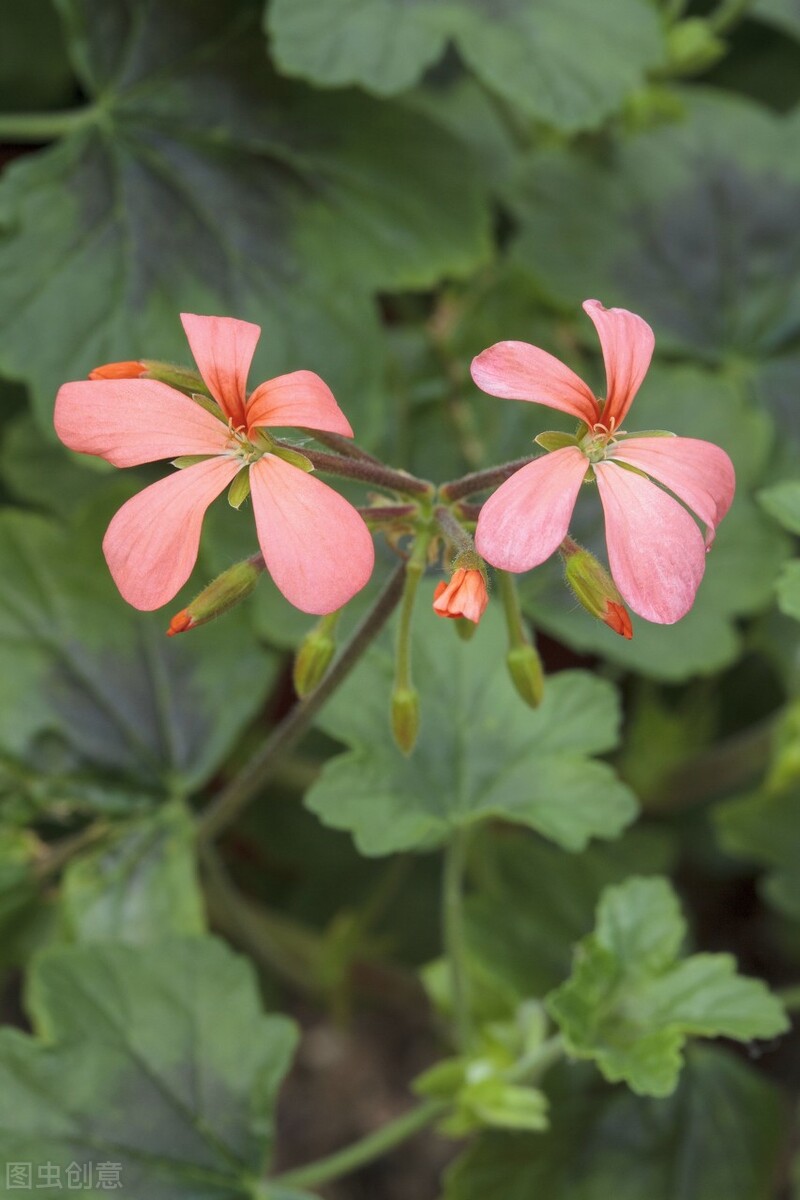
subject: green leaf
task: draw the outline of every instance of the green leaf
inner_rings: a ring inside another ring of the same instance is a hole
[[[0,513],[0,751],[58,776],[94,772],[93,787],[104,778],[116,783],[121,777],[149,790],[180,792],[200,786],[221,763],[234,741],[259,708],[274,677],[276,662],[254,644],[246,623],[232,619],[182,639],[167,639],[164,614],[145,615],[132,609],[119,597],[103,560],[100,547],[106,514],[97,510],[66,527],[39,516],[8,510]]]
[[[711,674],[735,660],[742,651],[736,617],[768,607],[774,600],[774,584],[788,551],[788,539],[766,518],[747,493],[764,473],[772,437],[771,422],[745,400],[739,388],[715,374],[686,367],[652,367],[625,423],[629,432],[663,426],[679,434],[716,442],[729,452],[737,472],[737,497],[722,524],[707,559],[706,572],[692,610],[673,626],[655,625],[633,616],[634,638],[628,642],[570,603],[558,561],[552,561],[526,576],[522,587],[526,609],[539,625],[577,649],[598,652],[627,669],[659,679],[679,681],[698,674]],[[601,505],[593,489],[583,489],[570,529],[572,536],[607,562]]]
[[[621,106],[626,95],[644,82],[646,69],[662,64],[665,51],[657,14],[640,0],[607,0],[601,7],[588,0],[539,0],[535,6],[523,0],[505,0],[501,7],[489,0],[414,0],[400,5],[389,0],[275,0],[266,11],[274,58],[283,71],[329,87],[355,82],[381,95],[392,95],[409,87],[441,56],[448,41],[454,41],[462,57],[480,81],[527,116],[569,130],[596,127]]]
[[[777,581],[777,588],[778,606],[781,611],[796,620],[800,620],[800,560],[794,559],[786,563]]]
[[[294,1024],[285,1017],[262,1015],[256,980],[249,964],[213,939],[170,940],[148,949],[107,944],[49,950],[36,963],[29,983],[28,1004],[37,1038],[7,1028],[0,1033],[0,1159],[4,1162],[52,1162],[64,1173],[72,1161],[95,1171],[99,1162],[117,1163],[124,1194],[156,1200],[227,1200],[250,1197],[273,1148],[275,1099],[297,1042]],[[86,1198],[106,1193],[95,1188],[81,1192]],[[53,1187],[40,1194],[49,1198],[62,1194]]]
[[[672,858],[669,842],[653,831],[636,827],[615,842],[595,844],[579,854],[570,854],[524,832],[510,829],[486,831],[473,849],[475,873],[482,883],[466,901],[466,928],[470,957],[475,973],[501,983],[517,1001],[530,996],[540,997],[560,983],[569,971],[574,943],[591,930],[597,902],[604,887],[620,882],[635,870],[660,871],[668,869]]]
[[[62,31],[51,0],[26,0],[25,4],[15,5],[4,13],[2,38],[0,42],[0,112],[35,111],[52,107],[68,106],[74,99],[75,81],[65,49]]]
[[[431,612],[421,612],[414,633],[414,672],[423,685],[421,730],[414,752],[408,757],[395,748],[387,732],[387,708],[394,667],[392,650],[375,648],[319,718],[323,729],[350,747],[350,751],[329,761],[306,796],[306,805],[331,827],[351,831],[362,854],[380,855],[403,849],[430,849],[445,842],[453,830],[497,817],[528,825],[570,850],[581,850],[592,837],[614,837],[635,817],[635,799],[607,765],[591,759],[615,744],[619,717],[615,694],[610,684],[582,672],[564,672],[548,680],[543,705],[534,712],[520,702],[505,671],[506,635],[498,615],[486,614],[477,637],[468,643],[458,642]]]
[[[800,40],[800,3],[796,0],[754,0],[747,13],[748,16],[759,18]]]
[[[610,141],[605,148],[547,149],[531,155],[510,198],[523,228],[513,252],[559,303],[576,309],[588,293],[641,314],[656,330],[657,355],[671,349],[704,363],[725,363],[741,372],[791,346],[800,326],[800,283],[793,265],[800,248],[800,235],[794,215],[800,202],[800,117],[780,118],[751,102],[721,93],[697,91],[685,96],[686,118],[628,138]],[[631,413],[638,423],[638,400]]]
[[[30,384],[42,424],[49,426],[52,398],[63,378],[81,378],[95,364],[138,356],[188,362],[190,357],[178,320],[179,310],[215,312],[257,320],[265,327],[251,381],[302,366],[317,370],[366,417],[376,388],[382,355],[371,292],[375,289],[428,287],[443,275],[466,275],[489,253],[489,214],[482,185],[468,151],[440,127],[409,111],[352,94],[322,97],[271,75],[264,61],[255,0],[230,6],[211,0],[146,0],[133,11],[124,0],[59,0],[68,26],[70,52],[93,107],[82,125],[55,146],[11,164],[0,189],[0,304],[8,315],[0,341],[0,369]]]
[[[789,1027],[783,1008],[762,981],[736,975],[736,960],[728,954],[697,954],[679,961],[679,951],[687,930],[677,899],[666,878],[635,878],[605,890],[598,905],[596,930],[578,945],[572,977],[548,998],[548,1011],[561,1028],[568,1053],[593,1060],[609,1082],[626,1081],[633,1091],[643,1095],[664,1096],[675,1091],[682,1064],[682,1050],[688,1036],[727,1037],[742,1041],[778,1035]]]
[[[762,892],[775,907],[795,919],[800,919],[800,786],[795,782],[777,790],[765,789],[719,805],[714,814],[715,823],[723,849],[735,857],[759,864],[767,869]]]
[[[679,1088],[668,1100],[638,1098],[623,1089],[597,1088],[573,1065],[547,1075],[552,1115],[550,1132],[532,1136],[491,1133],[482,1135],[449,1170],[443,1200],[484,1200],[491,1195],[507,1200],[610,1200],[752,1200],[766,1200],[772,1194],[783,1151],[786,1115],[776,1088],[748,1067],[720,1051],[696,1048],[689,1054]]]
[[[115,829],[113,839],[98,850],[84,855],[69,866],[63,879],[62,902],[68,934],[77,941],[114,940],[133,943],[151,941],[173,935],[201,934],[205,927],[202,898],[197,880],[194,854],[195,832],[191,816],[181,803],[173,802],[162,806],[159,810]]]
[[[758,494],[757,498],[763,509],[783,527],[793,534],[800,534],[800,480],[788,480],[763,489]]]

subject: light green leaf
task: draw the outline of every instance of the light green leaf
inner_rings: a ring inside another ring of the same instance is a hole
[[[626,1081],[633,1091],[643,1095],[664,1096],[673,1092],[679,1080],[683,1047],[688,1036],[727,1037],[742,1041],[778,1035],[789,1027],[782,1006],[761,981],[736,975],[736,960],[728,954],[697,954],[679,962],[678,955],[687,930],[676,897],[666,878],[633,878],[618,886],[606,889],[598,906],[596,930],[578,945],[572,977],[548,997],[548,1010],[561,1028],[568,1053],[593,1060],[609,1082]]]
[[[205,927],[202,898],[196,876],[194,822],[182,803],[173,802],[162,806],[154,813],[120,825],[110,842],[69,865],[63,880],[62,901],[68,934],[77,941],[114,940],[134,943],[152,941],[172,935],[201,934]]]
[[[213,939],[171,940],[149,948],[97,945],[49,950],[36,962],[29,985],[29,1008],[37,1038],[7,1028],[0,1033],[0,1161],[51,1162],[61,1168],[62,1181],[68,1164],[117,1163],[124,1194],[156,1200],[229,1200],[251,1197],[274,1145],[274,1102],[297,1041],[295,1027],[286,1017],[263,1015],[256,980],[249,964]],[[80,1193],[88,1199],[107,1192],[94,1187]],[[49,1200],[62,1193],[53,1188],[40,1193]]]
[[[788,480],[763,489],[758,494],[757,498],[763,509],[788,531],[794,534],[800,534],[800,480]]]
[[[141,789],[182,792],[200,785],[215,770],[264,699],[277,667],[273,659],[255,644],[245,622],[230,619],[179,639],[167,639],[165,614],[144,615],[127,606],[115,589],[99,549],[107,515],[97,510],[66,527],[32,514],[7,510],[0,514],[0,748],[3,753],[58,777],[95,772],[88,789],[103,780],[132,780]]]
[[[547,1076],[551,1105],[551,1129],[547,1133],[529,1136],[492,1133],[481,1135],[448,1172],[443,1200],[484,1200],[491,1195],[506,1200],[610,1200],[764,1200],[771,1196],[782,1155],[786,1122],[781,1097],[773,1085],[730,1056],[715,1050],[695,1048],[689,1054],[679,1087],[669,1099],[654,1100],[637,1097],[623,1089],[597,1088],[573,1065]]]
[[[355,82],[381,95],[392,95],[409,87],[440,57],[448,41],[453,40],[465,62],[483,83],[529,117],[567,129],[594,128],[621,106],[625,96],[643,83],[646,70],[663,63],[664,41],[655,11],[640,0],[606,0],[601,7],[589,0],[539,0],[535,6],[520,0],[461,0],[414,0],[399,5],[395,0],[272,0],[266,13],[274,58],[283,71],[329,87]]]
[[[442,129],[417,114],[352,95],[322,96],[271,75],[263,57],[256,0],[229,6],[210,0],[146,0],[132,12],[125,0],[58,0],[69,32],[69,49],[88,96],[95,104],[83,124],[54,147],[12,163],[0,189],[0,304],[7,315],[0,340],[0,369],[30,385],[42,425],[48,427],[55,388],[66,378],[80,378],[98,363],[141,356],[188,363],[190,357],[177,315],[180,310],[227,314],[257,321],[265,327],[251,381],[300,367],[318,370],[351,406],[360,405],[362,438],[383,354],[371,294],[374,289],[428,287],[443,275],[464,275],[489,254],[489,211],[469,153]]]
[[[794,559],[786,563],[777,581],[778,608],[785,614],[800,621],[800,560]]]
[[[548,680],[543,704],[534,712],[520,702],[505,671],[506,636],[499,617],[488,613],[471,643],[458,642],[431,612],[421,611],[414,634],[414,672],[423,686],[421,734],[413,753],[407,757],[394,747],[387,730],[387,710],[393,672],[392,650],[375,648],[322,714],[319,724],[351,750],[328,762],[306,797],[307,806],[329,826],[351,831],[362,854],[380,855],[403,849],[428,849],[444,843],[453,830],[497,817],[528,825],[569,850],[582,850],[591,837],[614,837],[635,817],[635,799],[607,765],[589,757],[614,746],[619,716],[614,692],[609,684],[583,672],[564,672]]]

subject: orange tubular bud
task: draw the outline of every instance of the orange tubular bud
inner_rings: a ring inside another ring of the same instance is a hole
[[[634,636],[630,617],[623,600],[610,574],[590,552],[568,538],[561,544],[560,551],[564,564],[567,583],[582,606],[593,616],[605,623],[612,631],[629,640]]]
[[[171,637],[204,624],[221,615],[252,593],[265,566],[262,559],[257,556],[252,559],[247,559],[233,565],[215,579],[184,609],[172,617],[166,634]]]
[[[101,365],[90,371],[88,378],[92,380],[102,380],[131,379],[138,378],[147,373],[148,369],[147,365],[140,361],[126,361]]]
[[[433,605],[434,612],[439,616],[452,619],[465,618],[477,625],[481,618],[488,604],[488,591],[483,573],[480,569],[459,567],[455,570],[449,583],[440,582],[435,589]]]
[[[191,629],[194,623],[187,610],[183,609],[171,618],[167,632],[167,636],[171,637]]]

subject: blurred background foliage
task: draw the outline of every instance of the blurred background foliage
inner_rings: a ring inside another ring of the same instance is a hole
[[[285,1005],[318,1036],[290,1080],[283,1119],[285,1163],[327,1151],[370,1124],[370,1105],[346,1102],[349,1071],[391,1116],[410,1076],[429,1061],[436,1041],[414,969],[437,958],[438,861],[442,830],[486,811],[509,817],[512,800],[475,792],[456,814],[443,802],[441,771],[499,751],[469,739],[471,715],[499,669],[494,625],[478,630],[466,675],[449,670],[461,648],[422,602],[418,618],[425,741],[421,757],[387,767],[386,669],[379,650],[253,807],[199,865],[192,815],[232,775],[291,704],[290,653],[309,625],[265,580],[243,608],[189,637],[166,641],[164,614],[136,614],[115,593],[99,549],[112,511],[160,469],[118,473],[63,450],[50,427],[56,388],[103,362],[140,357],[187,361],[179,311],[237,315],[264,327],[251,381],[305,366],[330,382],[363,447],[436,481],[524,454],[558,415],[484,397],[469,380],[470,357],[501,338],[546,346],[602,391],[602,364],[579,302],[590,296],[638,311],[656,330],[656,361],[634,409],[637,425],[718,441],[737,465],[738,496],[713,548],[695,609],[674,628],[635,623],[628,643],[572,605],[554,562],[523,580],[524,601],[549,669],[592,671],[551,681],[555,695],[575,687],[575,752],[611,757],[564,785],[550,761],[556,708],[529,743],[508,718],[530,780],[545,779],[543,806],[486,828],[473,847],[468,931],[475,989],[494,1018],[562,983],[603,887],[634,874],[671,873],[686,903],[692,948],[733,951],[747,972],[791,990],[800,972],[800,4],[794,0],[274,0],[25,0],[0,16],[0,403],[0,971],[8,1023],[21,1024],[20,980],[31,962],[27,1018],[53,1047],[5,1041],[0,1048],[0,1152],[44,1158],[61,1135],[37,1093],[76,1037],[92,1037],[58,990],[125,996],[135,979],[151,979],[165,1010],[155,1057],[192,1044],[166,982],[172,960],[198,982],[197,1011],[224,1013],[226,1059],[207,1066],[221,1084],[209,1111],[244,1113],[255,1075],[236,1066],[261,1027],[253,976],[202,935],[209,927],[252,956],[266,1002]],[[485,1196],[641,1200],[749,1200],[790,1195],[800,1045],[789,1036],[754,1065],[721,1050],[692,1052],[678,1091],[667,1101],[642,1100],[574,1070],[553,1077],[553,1126],[546,1135],[484,1134],[448,1174],[447,1200]],[[263,1121],[232,1155],[182,1142],[186,1161],[209,1175],[135,1176],[142,1198],[273,1196],[246,1183],[266,1154]],[[324,1193],[333,1197],[433,1197],[440,1152],[426,1148]],[[147,1092],[120,1030],[76,1067],[90,1125],[116,1086]],[[256,548],[249,519],[220,506],[210,514],[191,594],[217,571]],[[597,811],[562,829],[557,810],[561,786],[603,795]],[[573,533],[603,555],[598,505],[579,504]],[[265,1037],[281,1047],[270,1104],[293,1036],[273,1017]],[[392,565],[383,546],[375,581],[344,618],[350,627]],[[318,1060],[334,1082],[315,1100],[306,1077]],[[148,1018],[144,984],[130,1001],[133,1025]],[[25,1108],[25,1138],[2,1121]],[[452,720],[464,736],[439,759]],[[607,844],[633,818],[633,790],[642,810],[634,829]]]

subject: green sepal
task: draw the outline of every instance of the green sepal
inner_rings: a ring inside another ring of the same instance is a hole
[[[673,438],[678,435],[671,431],[658,429],[651,429],[653,430],[635,431],[630,433],[624,432],[615,435],[617,440],[625,440],[629,438],[659,438],[664,437]]]
[[[200,454],[196,455],[184,455],[172,460],[172,465],[179,469],[183,469],[190,467],[214,457],[214,455],[205,455]]]
[[[619,459],[614,458],[613,461],[615,466],[619,468],[638,475],[644,478],[649,478],[646,472],[630,464]]]
[[[545,431],[534,437],[534,442],[549,452],[570,446],[578,446],[578,440],[575,435],[560,431]]]
[[[250,494],[250,487],[249,470],[243,470],[236,475],[229,488],[228,493],[228,502],[231,507],[238,510]]]
[[[313,464],[309,458],[300,452],[291,448],[275,444],[271,449],[271,453],[298,468],[306,472],[313,472],[315,468]]]
[[[205,384],[198,372],[193,370],[169,363],[153,360],[142,360],[143,365],[146,369],[146,377],[162,382],[195,398],[194,393],[200,392],[204,399],[211,399]]]
[[[195,392],[191,392],[191,399],[221,421],[222,423],[227,424],[225,415],[219,405],[210,396]]]

